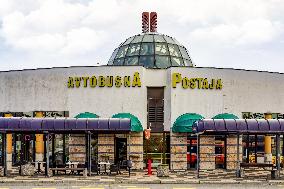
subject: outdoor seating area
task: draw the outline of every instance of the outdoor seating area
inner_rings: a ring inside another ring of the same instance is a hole
[[[81,176],[102,175],[112,176],[115,175],[120,175],[124,172],[126,172],[130,174],[131,167],[128,167],[127,164],[128,160],[124,160],[116,163],[110,162],[111,161],[106,162],[102,161],[97,163],[98,162],[92,162],[90,172],[88,169],[87,165],[83,163],[75,162],[67,162],[64,164],[58,164],[53,167],[49,167],[49,176],[62,175],[71,175],[75,176],[76,175]],[[46,171],[45,166],[46,162],[31,162],[33,163],[29,163],[19,166],[19,173],[21,176],[30,175],[46,175]],[[28,174],[25,172],[29,171],[29,173]]]

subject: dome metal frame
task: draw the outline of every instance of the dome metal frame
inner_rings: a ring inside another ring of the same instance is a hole
[[[170,67],[194,67],[191,59],[186,48],[182,45],[174,38],[163,34],[149,32],[136,35],[128,38],[115,49],[111,57],[108,62],[108,65],[121,66],[143,66],[147,68],[153,68],[164,69]]]

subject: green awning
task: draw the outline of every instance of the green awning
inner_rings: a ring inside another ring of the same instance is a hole
[[[180,133],[190,132],[188,133],[192,132],[192,126],[194,122],[199,120],[204,119],[204,117],[198,114],[194,113],[186,113],[178,117],[174,123],[172,128],[172,132],[182,132]]]
[[[120,113],[113,115],[112,118],[129,118],[131,121],[131,131],[134,132],[142,132],[143,130],[142,124],[141,123],[139,119],[135,116],[129,113]]]
[[[219,114],[213,117],[212,119],[239,119],[236,115],[227,113],[222,113],[224,114]]]
[[[83,112],[85,113],[81,113],[75,116],[75,118],[98,118],[99,116],[93,113],[87,112]]]

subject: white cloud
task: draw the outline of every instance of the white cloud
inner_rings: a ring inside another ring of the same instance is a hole
[[[66,45],[63,47],[62,52],[65,54],[79,54],[88,52],[93,50],[100,46],[103,42],[105,37],[103,33],[96,32],[93,30],[89,28],[80,28],[78,29],[74,29],[68,32],[67,31],[66,41]]]
[[[170,34],[177,38],[181,43],[190,49],[191,55],[197,66],[210,66],[248,68],[248,61],[258,62],[259,69],[267,69],[271,64],[271,70],[280,65],[282,72],[284,72],[284,66],[281,64],[284,60],[280,53],[283,49],[284,33],[284,0],[278,0],[169,0],[111,0],[105,1],[93,0],[0,0],[0,50],[5,48],[5,53],[0,53],[0,70],[7,69],[54,66],[60,62],[60,66],[77,65],[91,65],[99,61],[105,64],[112,52],[124,39],[141,31],[141,12],[146,11],[158,11],[158,31],[166,34]],[[265,52],[265,59],[269,60],[269,55],[274,62],[267,63],[255,57],[255,51]],[[232,57],[226,56],[220,58],[224,53],[232,55],[235,62],[231,61]],[[248,59],[248,55],[244,56],[242,50],[253,55]],[[1,62],[4,58],[9,65]],[[28,62],[23,62],[23,55]],[[278,67],[275,71],[279,71]]]
[[[264,43],[269,42],[278,37],[283,32],[281,29],[280,24],[276,22],[274,23],[266,19],[257,19],[253,20],[248,20],[239,25],[235,24],[220,24],[208,27],[200,28],[195,29],[190,33],[191,37],[197,40],[208,42],[208,40],[215,41],[219,43],[224,43],[228,45],[251,45],[260,44]]]

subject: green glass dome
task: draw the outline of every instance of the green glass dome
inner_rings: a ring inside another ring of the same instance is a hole
[[[141,33],[143,34],[136,35],[125,40],[125,42],[121,43],[119,47],[115,49],[111,57],[108,62],[108,65],[124,66],[141,65],[147,68],[167,68],[173,66],[183,66],[192,67],[193,65],[186,48],[183,46],[175,39],[166,35],[155,33]]]

